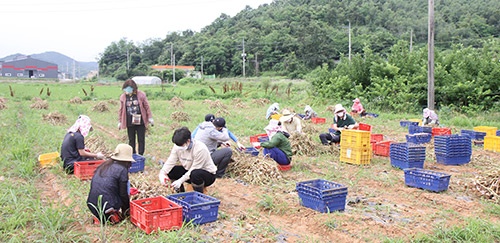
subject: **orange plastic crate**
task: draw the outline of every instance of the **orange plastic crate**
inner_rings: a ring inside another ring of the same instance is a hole
[[[311,119],[312,123],[317,124],[322,124],[326,123],[326,118],[314,117],[312,118]]]
[[[381,134],[371,134],[371,136],[370,134],[371,142],[375,142],[375,143],[383,141],[383,136],[385,135]]]
[[[449,128],[445,128],[436,127],[432,128],[432,136],[449,135],[451,135],[451,129]]]
[[[371,147],[363,148],[355,148],[345,147],[341,146],[340,153],[340,161],[352,164],[362,165],[369,164],[371,159],[372,151]]]
[[[389,157],[390,153],[390,144],[393,142],[391,141],[383,141],[375,144],[374,149],[374,154],[379,156],[388,157]]]
[[[366,131],[358,130],[343,130],[341,133],[341,138],[340,145],[343,146],[354,148],[368,148],[370,145],[371,136],[370,138],[370,132]]]
[[[265,134],[259,134],[252,136],[250,136],[250,141],[251,143],[258,142],[262,142],[262,140],[268,139],[268,135],[264,133]]]
[[[158,230],[171,230],[180,229],[182,225],[182,206],[179,205],[162,196],[130,201],[130,221],[148,234]]]
[[[358,131],[359,130],[367,131],[371,132],[372,128],[372,126],[368,124],[363,123],[359,123]]]
[[[91,160],[89,161],[78,161],[74,163],[74,175],[82,180],[87,180],[92,178],[96,169],[99,165],[105,161],[106,160]]]

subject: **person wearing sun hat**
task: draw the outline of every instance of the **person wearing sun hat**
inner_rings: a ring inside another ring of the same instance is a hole
[[[356,129],[359,125],[353,118],[352,116],[348,114],[342,104],[336,104],[334,110],[334,114],[333,123],[330,128],[328,133],[323,133],[319,135],[319,137],[323,145],[329,145],[335,143],[339,143],[341,138],[341,131],[344,129]]]
[[[89,193],[87,200],[87,206],[95,217],[93,221],[102,223],[107,220],[111,223],[117,223],[129,215],[130,203],[130,199],[128,190],[129,182],[129,169],[132,163],[136,161],[133,158],[133,150],[131,146],[127,144],[118,144],[110,158],[105,161],[97,167],[92,178]]]
[[[283,109],[282,114],[282,116],[278,119],[281,123],[283,131],[287,132],[291,137],[292,135],[297,133],[301,134],[302,132],[302,125],[300,119],[297,117],[295,117],[295,114],[291,112],[291,111],[287,109]]]
[[[438,116],[435,111],[428,108],[424,108],[426,109],[423,109],[423,125],[439,125],[439,121]]]
[[[311,106],[307,105],[306,105],[304,109],[304,114],[298,114],[299,118],[300,116],[302,120],[308,120],[310,119],[318,116],[316,112],[313,110]]]
[[[269,137],[269,141],[256,144],[256,147],[263,147],[263,154],[271,158],[281,165],[290,165],[292,158],[292,151],[288,133],[284,131],[278,120],[271,119],[268,124],[264,129]]]
[[[60,156],[63,163],[63,167],[67,174],[72,174],[74,171],[74,163],[77,161],[81,161],[95,159],[102,159],[105,157],[101,152],[95,153],[90,152],[85,146],[85,138],[93,129],[91,124],[91,120],[88,116],[84,115],[80,115],[73,125],[68,129],[61,146],[61,151]]]

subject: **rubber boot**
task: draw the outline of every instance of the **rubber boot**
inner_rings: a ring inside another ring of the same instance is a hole
[[[205,189],[204,191],[205,186],[204,188],[204,183],[198,185],[193,183],[192,184],[193,190],[201,193],[204,193]]]

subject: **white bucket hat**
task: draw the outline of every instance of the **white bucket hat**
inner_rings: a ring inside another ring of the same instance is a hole
[[[345,111],[345,108],[341,105],[343,104],[336,104],[335,107],[334,112],[335,114],[341,111]]]
[[[111,159],[119,161],[126,161],[135,162],[132,155],[133,154],[133,150],[131,146],[127,144],[118,144],[114,151],[113,156],[112,154]]]
[[[282,115],[279,119],[279,121],[283,123],[284,122],[289,121],[295,114],[290,112],[289,110],[285,109],[282,111]]]

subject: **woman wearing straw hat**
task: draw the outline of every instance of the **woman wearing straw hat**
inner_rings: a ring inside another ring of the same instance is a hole
[[[117,223],[129,215],[130,201],[128,190],[129,180],[128,173],[132,162],[136,161],[132,158],[133,150],[131,146],[127,144],[118,144],[112,156],[100,165],[97,168],[92,179],[90,190],[87,201],[88,208],[96,218],[94,218],[94,222],[99,222],[103,223],[106,221],[113,223]]]
[[[295,114],[291,112],[287,109],[282,110],[282,116],[278,119],[281,123],[283,131],[287,132],[291,136],[296,133],[302,133],[302,125],[300,119],[297,117],[295,117]]]
[[[330,128],[328,133],[323,133],[319,135],[319,137],[323,145],[330,145],[333,143],[339,143],[341,138],[341,131],[344,129],[353,129],[358,127],[359,125],[346,111],[344,107],[340,104],[335,105],[333,123]]]

